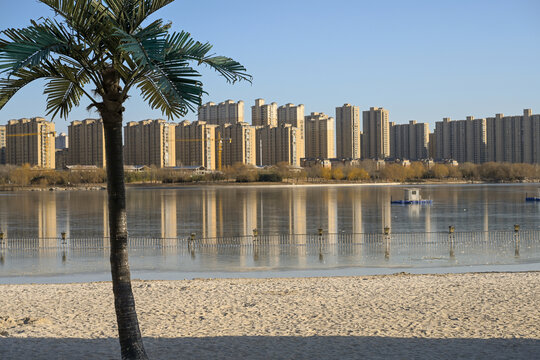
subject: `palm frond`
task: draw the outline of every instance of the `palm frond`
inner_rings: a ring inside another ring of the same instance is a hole
[[[167,5],[173,2],[175,0],[104,0],[110,10],[113,14],[117,26],[127,33],[132,35],[150,15]]]
[[[21,69],[16,72],[12,73],[12,76],[8,78],[0,78],[0,109],[2,109],[11,98],[21,89],[25,86],[36,80],[50,77],[52,74],[43,69],[39,68],[34,68],[32,69]]]
[[[155,62],[159,62],[164,61],[164,48],[166,44],[164,36],[167,32],[167,28],[161,20],[156,20],[135,34],[130,34],[119,28],[116,29],[114,35],[120,39],[120,43],[119,50],[129,54],[134,59],[138,66],[148,66]]]
[[[141,89],[141,93],[144,99],[149,102],[153,109],[159,108],[163,112],[170,118],[174,116],[183,116],[189,110],[196,110],[200,105],[203,92],[202,83],[196,79],[200,74],[189,66],[185,61],[176,60],[161,63],[152,70],[147,72],[137,83],[137,87]]]
[[[69,39],[58,37],[53,32],[45,30],[35,23],[27,28],[19,29],[10,29],[6,30],[2,33],[7,39],[1,39],[2,49],[0,53],[0,72],[12,71],[16,71],[24,67],[35,67],[50,56],[51,52],[63,52],[69,45]]]
[[[90,82],[90,80],[84,68],[78,68],[66,65],[59,62],[49,64],[49,66],[54,68],[56,77],[50,80],[47,84],[44,90],[44,94],[47,95],[47,114],[54,118],[59,114],[61,117],[66,118],[73,107],[79,106],[81,97],[85,94],[83,87]]]
[[[208,55],[213,46],[208,43],[203,43],[193,40],[188,32],[183,31],[178,33],[174,33],[167,36],[166,41],[166,50],[165,59],[182,58],[195,61],[199,64],[203,64],[212,68],[222,75],[229,82],[234,83],[243,80],[251,82],[252,78],[246,71],[245,67],[238,62],[230,58],[222,56]]]

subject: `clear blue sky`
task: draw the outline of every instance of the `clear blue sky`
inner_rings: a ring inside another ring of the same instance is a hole
[[[412,119],[430,123],[430,128],[443,117],[463,120],[465,116],[486,117],[497,113],[520,114],[523,108],[532,108],[534,113],[540,113],[540,21],[540,0],[458,0],[448,1],[418,0],[385,0],[371,1],[337,0],[331,1],[309,0],[270,1],[236,0],[183,1],[178,0],[155,15],[172,22],[173,29],[190,31],[195,39],[212,43],[217,54],[230,56],[243,63],[254,78],[253,83],[228,84],[214,72],[203,69],[205,90],[210,93],[202,101],[244,100],[246,104],[246,121],[250,121],[250,107],[256,98],[262,97],[268,102],[305,104],[307,113],[315,111],[335,116],[335,107],[347,102],[360,106],[361,111],[373,106],[382,106],[390,110],[390,120],[401,124]],[[45,97],[42,93],[42,84],[37,84],[21,91],[0,113],[0,125],[13,118],[45,115]],[[29,19],[54,15],[46,7],[33,0],[3,1],[0,19],[1,28],[26,26]],[[138,92],[132,92],[132,98],[126,105],[125,121],[162,117],[159,112],[152,111],[140,99]],[[69,121],[98,116],[86,111],[85,105],[73,111]],[[59,118],[55,120],[59,131],[67,129],[67,122]],[[195,120],[197,115],[190,113],[185,118]]]

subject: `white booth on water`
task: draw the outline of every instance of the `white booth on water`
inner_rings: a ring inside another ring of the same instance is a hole
[[[420,189],[418,188],[410,188],[404,190],[404,200],[407,201],[420,201],[421,199],[420,193]]]

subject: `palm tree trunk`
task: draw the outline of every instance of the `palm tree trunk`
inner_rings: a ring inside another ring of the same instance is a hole
[[[128,242],[126,207],[126,200],[124,176],[124,168],[122,138],[122,114],[103,111],[102,115],[104,124],[108,199],[110,238],[110,259],[113,289],[122,359],[148,359],[143,344],[137,317],[134,298],[131,285],[130,272],[128,260]]]

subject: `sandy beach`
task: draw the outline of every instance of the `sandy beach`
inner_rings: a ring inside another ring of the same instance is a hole
[[[398,274],[387,276],[281,279],[202,279],[179,281],[137,281],[133,283],[141,326],[147,350],[152,359],[454,359],[534,359],[540,354],[540,272],[504,273],[425,275]],[[119,359],[111,284],[101,283],[26,285],[0,285],[0,359]]]

